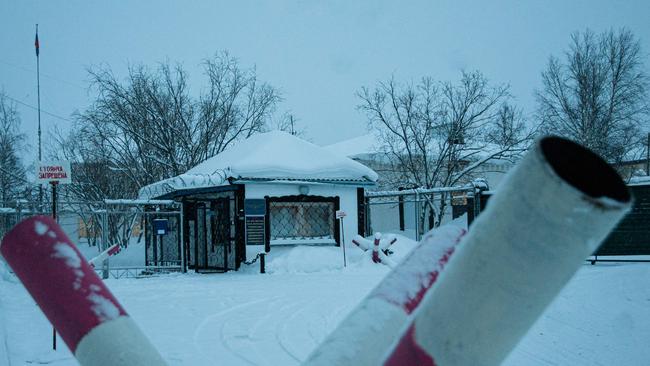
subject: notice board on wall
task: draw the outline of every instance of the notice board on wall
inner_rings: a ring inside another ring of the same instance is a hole
[[[265,245],[266,227],[265,228],[266,220],[265,222],[266,210],[266,199],[245,199],[244,204],[245,221],[246,243],[248,245]]]

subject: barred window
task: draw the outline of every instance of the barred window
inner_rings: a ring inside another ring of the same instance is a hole
[[[318,241],[322,243],[335,243],[334,238],[334,202],[270,202],[269,210],[270,218],[271,244],[289,244],[300,241]]]

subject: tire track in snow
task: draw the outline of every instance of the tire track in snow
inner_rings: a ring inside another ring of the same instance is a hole
[[[302,302],[291,304],[290,307],[292,308],[298,306],[300,307],[299,310],[291,312],[288,317],[284,319],[285,320],[274,327],[275,338],[277,342],[284,352],[296,361],[296,363],[300,363],[302,360],[289,348],[291,347],[284,343],[287,343],[282,336],[283,331],[287,328],[288,323],[304,310],[304,306],[305,302],[301,301]]]
[[[303,361],[304,357],[297,355],[297,351],[293,349],[293,345],[286,333],[290,323],[292,321],[305,310],[302,309],[297,311],[290,315],[288,319],[284,322],[276,332],[276,338],[279,344],[284,351],[299,363]]]
[[[206,351],[204,347],[200,345],[207,342],[207,348],[214,352],[214,347],[220,344],[233,355],[250,364],[255,365],[247,359],[242,357],[232,349],[225,340],[223,329],[226,323],[224,322],[218,325],[219,327],[218,333],[220,342],[209,342],[210,340],[214,341],[214,337],[208,337],[205,335],[214,335],[214,330],[209,332],[208,326],[226,315],[244,308],[262,303],[266,301],[266,299],[250,301],[230,307],[207,317],[203,319],[194,332],[193,337],[193,344],[197,352],[207,359],[212,360],[214,355]]]
[[[252,351],[257,354],[260,361],[255,364],[259,365],[285,365],[298,364],[300,361],[290,350],[286,348],[279,336],[279,331],[288,318],[296,311],[296,308],[300,307],[303,301],[291,302],[283,298],[281,298],[267,304],[267,308],[262,317],[256,317],[258,319],[249,331],[249,338],[256,340],[255,346]],[[273,355],[274,359],[269,359],[269,355]]]

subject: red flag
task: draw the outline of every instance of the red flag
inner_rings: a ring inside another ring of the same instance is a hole
[[[38,58],[39,54],[39,46],[38,31],[38,27],[36,31],[35,42],[35,47],[36,55]]]

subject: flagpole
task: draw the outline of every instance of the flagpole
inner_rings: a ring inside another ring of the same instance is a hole
[[[37,103],[38,111],[38,151],[39,163],[42,159],[41,140],[41,124],[40,101],[40,73],[39,50],[40,46],[38,43],[38,24],[36,24],[36,45],[37,67]]]
[[[39,56],[40,50],[40,46],[38,38],[38,24],[36,24],[35,48],[37,60],[37,101],[38,123],[38,163],[40,167],[42,159],[41,134],[41,121],[40,98],[40,60]],[[43,210],[43,189],[42,184],[39,183],[39,206],[41,213]],[[53,326],[52,337],[52,344],[53,350],[57,349],[56,335],[56,331]],[[56,197],[56,189],[53,185],[53,201]],[[52,213],[55,218],[56,216],[55,205],[53,206]]]
[[[41,122],[40,99],[40,66],[39,49],[40,47],[38,37],[38,24],[36,24],[36,32],[35,45],[37,61],[37,101],[38,123],[38,154],[39,166],[42,159],[41,134]],[[42,211],[43,189],[41,184],[39,184],[39,206]]]
[[[41,66],[39,54],[40,52],[40,46],[38,40],[38,24],[36,24],[36,38],[34,42],[34,46],[36,49],[36,97],[38,101],[37,107],[38,115],[38,164],[40,165],[43,158],[41,147]],[[43,212],[43,187],[40,183],[38,186],[38,203],[39,211]]]

